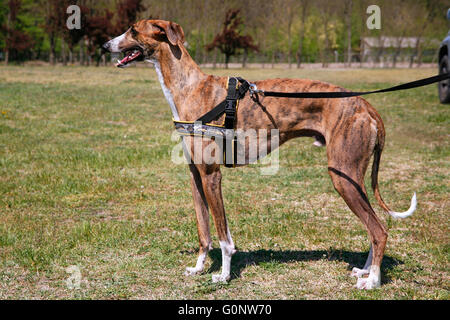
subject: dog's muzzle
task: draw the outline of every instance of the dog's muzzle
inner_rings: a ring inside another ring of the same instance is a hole
[[[144,56],[144,52],[143,51],[140,47],[137,46],[123,51],[125,53],[125,57],[121,60],[118,60],[116,66],[121,68],[126,66],[132,62],[143,60]],[[117,44],[112,44],[112,43],[115,39],[112,40],[107,42],[103,44],[101,48],[103,53],[108,52],[115,52],[118,51],[113,49],[119,49],[118,48]]]
[[[143,60],[144,56],[142,49],[138,48],[139,47],[135,47],[125,51],[125,57],[121,60],[117,60],[117,62],[116,67],[117,67],[121,68],[126,66],[132,62],[140,61]]]

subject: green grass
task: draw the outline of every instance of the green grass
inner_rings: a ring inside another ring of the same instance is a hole
[[[449,299],[449,159],[450,112],[447,105],[439,105],[436,86],[367,97],[384,118],[387,136],[379,177],[381,191],[387,203],[396,211],[407,209],[413,190],[418,194],[419,209],[410,219],[398,221],[389,218],[374,204],[375,208],[389,229],[388,245],[382,267],[383,287],[372,291],[360,291],[354,288],[355,280],[349,276],[351,267],[364,265],[369,245],[366,230],[334,190],[327,172],[325,149],[312,146],[312,138],[291,140],[280,149],[280,170],[274,177],[261,176],[258,166],[222,170],[225,204],[232,234],[239,251],[232,259],[232,281],[228,285],[211,283],[211,273],[219,271],[221,257],[214,231],[215,249],[210,253],[205,274],[194,277],[184,277],[184,267],[195,265],[198,242],[187,167],[170,162],[170,153],[175,143],[170,138],[172,131],[171,115],[153,70],[148,68],[132,68],[120,70],[114,68],[42,67],[0,67],[0,299],[185,299]],[[250,80],[278,77],[310,78],[335,83],[354,90],[380,88],[432,75],[436,70],[267,70],[207,70],[220,75],[239,75]],[[77,265],[82,273],[81,289],[70,290],[66,285],[66,267]]]

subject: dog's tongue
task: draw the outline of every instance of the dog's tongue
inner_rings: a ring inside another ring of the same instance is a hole
[[[126,56],[115,65],[118,67],[122,67],[124,66],[135,59],[141,55],[141,52],[137,50],[131,53]]]

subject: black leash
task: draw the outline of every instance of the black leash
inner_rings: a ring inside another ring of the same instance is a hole
[[[226,99],[195,121],[178,121],[174,120],[175,128],[181,135],[196,136],[219,137],[225,140],[226,145],[223,151],[224,163],[226,167],[235,167],[237,156],[237,141],[234,132],[234,128],[236,120],[237,106],[238,101],[243,98],[249,90],[250,96],[255,102],[259,102],[258,93],[266,97],[295,98],[345,98],[371,94],[376,93],[390,92],[415,88],[450,79],[450,73],[447,73],[379,90],[359,92],[284,92],[265,91],[258,89],[256,85],[238,77],[229,79]],[[225,113],[225,119],[223,125],[214,125],[210,123],[218,119]],[[200,126],[196,125],[198,122]]]
[[[257,94],[259,93],[266,97],[303,98],[345,98],[365,95],[403,90],[415,88],[439,82],[445,80],[450,79],[450,73],[446,73],[435,76],[418,80],[411,82],[388,88],[373,91],[353,92],[290,92],[282,92],[266,91],[258,89],[255,84],[253,84],[239,77],[230,79],[236,79],[242,84],[236,92],[231,92],[232,98],[230,100],[230,92],[226,100],[225,100],[197,120],[203,124],[209,123],[216,120],[225,113],[227,106],[239,99],[243,98],[248,90],[253,100],[257,99]],[[229,124],[232,121],[225,121]]]
[[[255,90],[250,87],[250,91],[257,93],[261,93],[263,96],[270,97],[300,98],[343,98],[352,97],[371,94],[403,90],[415,88],[427,85],[445,80],[450,79],[450,73],[446,73],[435,76],[411,82],[392,87],[379,90],[372,91],[356,92],[278,92],[259,90]]]

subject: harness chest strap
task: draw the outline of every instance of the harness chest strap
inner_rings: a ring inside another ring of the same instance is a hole
[[[236,95],[237,89],[237,79],[235,78],[229,78],[228,83],[228,90],[225,107],[225,119],[224,124],[225,128],[230,129],[234,129],[235,122],[236,116],[236,112],[237,102],[239,97]]]
[[[228,79],[227,94],[227,98],[210,111],[195,121],[181,121],[173,120],[177,132],[182,136],[191,136],[208,137],[214,139],[220,139],[224,142],[223,149],[223,159],[226,167],[234,167],[237,161],[237,140],[234,132],[236,121],[237,110],[239,99],[243,98],[249,88],[250,84],[241,78],[235,78],[233,77]],[[222,125],[211,124],[210,122],[214,121],[221,117],[225,113],[225,118]],[[241,86],[238,85],[240,81]]]

